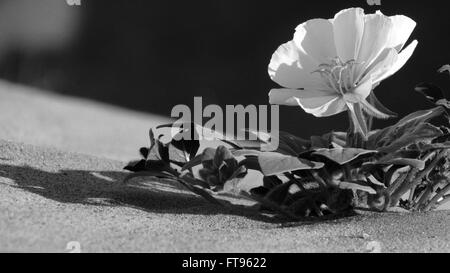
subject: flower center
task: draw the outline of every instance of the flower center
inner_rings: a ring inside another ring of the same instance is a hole
[[[350,60],[344,63],[339,57],[334,57],[329,64],[320,64],[318,70],[312,72],[314,73],[316,72],[321,74],[324,79],[326,84],[332,89],[343,96],[357,86],[354,81],[354,68],[356,64],[355,60]]]

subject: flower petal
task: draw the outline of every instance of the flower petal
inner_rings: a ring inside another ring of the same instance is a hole
[[[390,38],[387,47],[391,47],[396,48],[399,53],[409,38],[416,26],[416,22],[410,18],[406,16],[400,15],[392,16],[390,18],[393,24],[393,27],[390,34]]]
[[[335,18],[331,20],[333,22],[334,36],[337,53],[341,60],[345,62],[352,60],[356,60],[360,46],[363,35],[364,29],[364,10],[360,8],[352,8],[344,10],[336,14]]]
[[[333,96],[337,96],[337,93],[330,91],[324,91],[306,90],[284,89],[272,89],[269,94],[269,98],[270,104],[275,104],[293,106],[297,106],[298,104],[294,97],[303,98],[307,99],[310,98],[326,97]]]
[[[379,84],[383,79],[387,78],[390,71],[394,64],[398,58],[398,54],[396,49],[391,48],[389,49],[385,49],[380,55],[377,60],[373,62],[371,66],[367,68],[363,75],[361,75],[362,79],[360,79],[360,82],[364,82],[370,77],[372,80],[372,85],[375,86]]]
[[[395,48],[390,49],[389,52],[383,61],[381,62],[369,72],[373,77],[373,84],[378,85],[382,81],[391,76],[401,69],[406,63],[412,55],[418,43],[416,39],[406,48],[399,53],[401,54],[397,54]]]
[[[358,65],[355,78],[359,78],[359,77],[366,69],[372,65],[372,64],[383,51],[385,49],[390,37],[390,32],[393,26],[393,25],[389,17],[385,16],[382,14],[371,14],[365,16],[364,34],[363,35],[359,52],[357,60],[356,60]]]
[[[366,77],[364,81],[362,82],[350,92],[344,95],[347,96],[351,95],[354,99],[354,101],[349,101],[355,103],[366,99],[370,94],[373,89],[373,86],[372,77]]]
[[[369,97],[369,102],[376,108],[386,116],[390,118],[394,118],[398,117],[398,114],[392,111],[385,106],[380,102],[375,94],[375,92],[372,92]],[[373,86],[373,88],[374,90],[376,86]]]
[[[294,41],[298,48],[301,48],[309,55],[320,64],[329,63],[331,59],[337,56],[334,40],[333,24],[329,20],[323,19],[314,19],[306,22],[298,26],[294,35]]]
[[[307,113],[312,114],[317,117],[325,117],[334,115],[344,111],[347,109],[345,101],[336,93],[317,91],[302,90],[282,89],[272,89],[269,94],[270,104],[280,104],[292,106],[300,105]]]
[[[360,105],[364,111],[364,112],[370,116],[380,119],[387,119],[391,117],[393,117],[392,116],[381,111],[371,104],[366,100],[361,100],[359,104],[361,104]]]
[[[313,71],[317,70],[319,64],[313,59],[297,47],[293,41],[289,41],[278,48],[273,55],[268,68],[269,75],[273,81],[284,87],[297,89],[298,88],[307,88],[318,89],[320,90],[326,88],[325,84],[321,78],[319,73],[313,73]]]
[[[398,71],[405,65],[412,55],[416,48],[418,44],[418,40],[414,40],[414,41],[398,54],[398,57],[396,61],[391,68],[385,77],[380,80],[381,81],[394,74]]]

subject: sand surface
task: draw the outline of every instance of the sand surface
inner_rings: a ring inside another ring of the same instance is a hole
[[[65,252],[68,241],[79,241],[82,252],[365,252],[369,242],[378,241],[382,252],[450,252],[450,211],[442,211],[426,214],[364,213],[348,218],[318,223],[302,223],[290,224],[274,222],[251,214],[217,207],[175,185],[154,182],[146,189],[126,187],[121,182],[126,173],[122,171],[125,161],[135,157],[137,147],[147,144],[147,128],[167,120],[161,117],[138,113],[92,102],[65,97],[0,82],[0,251],[35,252]]]
[[[64,150],[106,157],[121,160],[130,160],[137,157],[137,148],[148,145],[148,129],[170,121],[165,117],[137,112],[118,107],[82,99],[69,97],[33,89],[0,81],[0,139],[8,140],[46,147],[52,146]]]

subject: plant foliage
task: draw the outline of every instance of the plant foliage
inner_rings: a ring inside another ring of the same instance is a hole
[[[347,134],[342,132],[331,132],[321,136],[314,136],[306,140],[285,132],[279,132],[278,137],[279,146],[272,149],[267,141],[262,140],[241,142],[222,139],[223,146],[205,148],[199,153],[200,141],[179,139],[180,134],[196,135],[199,125],[187,124],[181,127],[166,125],[150,130],[150,146],[140,149],[142,159],[128,164],[125,169],[133,172],[125,179],[125,183],[138,177],[146,177],[151,181],[156,178],[175,181],[181,184],[187,189],[217,205],[227,205],[216,197],[230,193],[236,198],[250,199],[259,204],[259,211],[289,218],[293,220],[342,214],[357,208],[385,211],[395,207],[400,207],[412,211],[430,211],[450,200],[450,148],[449,103],[440,88],[431,84],[423,83],[416,86],[416,91],[422,94],[435,106],[431,109],[418,111],[410,114],[391,126],[370,132],[367,140],[359,148],[347,147]],[[260,172],[262,178],[258,186],[246,191],[240,189],[240,183],[246,179],[250,171]],[[172,139],[167,133],[155,136],[158,130],[165,128],[177,131]]]

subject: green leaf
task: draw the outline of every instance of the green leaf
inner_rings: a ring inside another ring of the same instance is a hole
[[[330,148],[331,142],[329,139],[329,138],[321,136],[311,136],[310,138],[311,144],[311,148],[314,149],[319,149],[323,148],[327,149]]]
[[[419,126],[427,122],[432,119],[445,113],[444,108],[440,106],[429,110],[424,110],[415,112],[407,116],[400,120],[397,124],[375,132],[371,133],[367,142],[367,149],[377,149],[391,145],[394,142],[405,136],[413,137],[410,134],[416,130]]]
[[[446,112],[445,111],[442,107],[437,107],[432,109],[426,110],[418,111],[407,116],[401,120],[395,125],[394,125],[392,129],[394,130],[398,130],[398,128],[403,127],[414,127],[419,124],[422,123],[426,122]]]
[[[376,185],[377,187],[386,188],[386,186],[372,175],[369,175],[367,178],[368,182],[370,182],[372,184]]]
[[[194,158],[200,146],[199,137],[193,123],[181,124],[183,125],[173,124],[162,125],[150,130],[150,137],[151,147],[148,154],[155,158],[160,158],[166,162],[172,162],[181,165]],[[160,135],[156,141],[154,135],[156,129],[170,128],[172,132]],[[174,129],[178,130],[175,136],[171,136]],[[164,143],[160,140],[164,138]],[[189,136],[188,140],[185,136]]]
[[[286,199],[287,195],[288,197],[290,187],[294,184],[292,181],[277,186],[271,190],[269,192],[264,198],[279,205],[282,205]]]
[[[176,140],[178,136],[175,136],[175,140],[174,138],[170,143],[171,147],[169,148],[170,150],[174,150],[170,148],[174,147],[178,152],[183,160],[179,162],[184,162],[184,163],[194,158],[195,157],[200,146],[200,144],[199,140],[183,140],[185,139]]]
[[[221,194],[225,193],[230,194],[234,196],[239,196],[241,191],[240,187],[239,189],[240,179],[229,179],[229,180],[225,182],[220,191]]]
[[[388,145],[378,148],[378,151],[384,153],[393,153],[401,149],[417,143],[423,141],[429,141],[442,135],[442,131],[438,128],[428,123],[423,123],[413,127],[407,128],[402,135],[391,141]]]
[[[126,167],[124,167],[124,170],[126,170],[134,172],[144,171],[146,166],[146,160],[139,160],[137,161],[132,161],[128,163]]]
[[[339,188],[345,190],[357,190],[369,193],[370,194],[377,194],[377,191],[367,184],[366,182],[362,181],[352,181],[350,182],[342,182],[339,184]]]
[[[261,186],[259,187],[253,188],[249,191],[250,193],[250,194],[259,196],[264,197],[269,191],[269,189],[265,187]]]
[[[176,176],[178,174],[177,170],[173,169],[170,165],[170,164],[161,160],[148,160],[142,159],[144,160],[130,162],[124,169],[127,170],[134,172],[144,172],[165,173],[170,173]]]
[[[306,152],[310,150],[310,141],[303,139],[289,133],[283,131],[279,131],[278,134],[257,132],[248,130],[245,130],[249,133],[252,134],[258,138],[259,143],[259,147],[244,147],[250,149],[255,149],[264,152],[276,152],[287,155],[296,156],[302,153]]]
[[[430,143],[432,144],[426,143],[422,143],[418,144],[417,148],[422,152],[426,152],[434,150],[441,150],[450,149],[450,142],[445,142],[443,143]]]
[[[387,186],[391,186],[397,179],[403,175],[407,174],[412,168],[409,166],[404,167],[400,166],[396,166],[394,165],[387,171],[385,176],[384,178],[384,182]]]
[[[233,156],[228,149],[224,146],[220,146],[216,149],[215,154],[213,160],[214,167],[218,169],[222,166],[223,162],[234,158]]]
[[[421,160],[408,158],[393,158],[395,159],[381,160],[375,163],[379,165],[391,165],[406,166],[410,166],[414,168],[419,170],[423,170],[425,167],[425,162]]]
[[[415,91],[416,91],[423,95],[428,100],[435,104],[440,100],[444,99],[444,94],[441,88],[434,84],[430,83],[420,83],[415,87]]]
[[[436,103],[436,105],[442,106],[446,108],[448,110],[450,110],[450,101],[446,99],[440,99],[442,100],[438,100]]]
[[[168,164],[169,164],[169,152],[168,147],[167,147],[160,141],[154,137],[154,131],[152,128],[150,131],[149,129],[150,146],[147,150],[146,148],[141,148],[140,151],[141,155],[147,160],[156,161],[162,161]]]
[[[140,177],[147,177],[164,178],[175,179],[176,177],[169,173],[161,172],[143,171],[139,171],[141,172],[133,173],[129,174],[124,180],[123,183],[127,183],[131,180]]]
[[[188,162],[182,167],[182,171],[184,171],[197,166],[201,164],[205,161],[210,161],[212,162],[214,158],[216,149],[212,148],[207,148],[202,152],[203,153],[198,155]]]
[[[337,145],[341,147],[343,147],[346,145],[347,141],[347,133],[343,132],[331,132],[331,133],[324,135],[324,137],[328,137],[330,142],[332,146],[336,146]]]
[[[372,194],[368,196],[367,201],[367,203],[370,209],[380,212],[384,212],[388,209],[390,201],[390,197],[386,190],[381,192],[374,195]]]
[[[450,74],[450,65],[447,64],[447,65],[442,66],[438,71],[439,73],[443,73],[446,72]]]
[[[263,186],[268,189],[270,190],[279,185],[283,184],[283,182],[276,176],[265,176],[263,179]]]
[[[323,148],[327,149],[331,147],[332,146],[344,147],[346,145],[347,139],[347,133],[341,132],[332,132],[319,136],[311,136],[310,139],[311,145],[310,143],[311,149],[309,150],[314,149],[319,149]]]
[[[188,162],[182,167],[181,171],[185,171],[189,169],[193,168],[201,164],[202,164],[203,159],[203,155],[201,154],[199,155],[198,155]]]
[[[278,148],[274,151],[277,152],[282,153],[286,155],[298,156],[302,153],[309,151],[311,146],[310,141],[306,140],[303,139],[289,133],[282,131],[280,131],[278,135]],[[276,142],[275,139],[277,137],[272,134],[271,137],[271,142]],[[266,149],[266,151],[271,151],[268,149]]]
[[[370,154],[374,154],[378,152],[376,151],[366,150],[362,149],[350,148],[338,148],[334,149],[320,149],[314,152],[313,155],[317,155],[325,157],[341,165],[344,165],[351,162],[356,159],[362,156]]]
[[[241,150],[235,150],[231,152],[235,157],[244,156],[244,157],[251,156],[258,156],[262,154],[263,152],[255,150],[250,150],[245,149]]]
[[[234,168],[234,173],[228,178],[229,180],[236,179],[241,179],[245,177],[247,175],[248,171],[245,167],[246,166],[242,166],[238,167],[236,166],[235,170]]]
[[[265,143],[258,140],[254,141],[250,140],[233,140],[221,139],[219,140],[231,146],[236,149],[248,149],[261,150],[261,146]]]
[[[269,152],[265,152],[258,156],[258,161],[260,168],[261,172],[266,176],[270,176],[282,174],[288,172],[303,170],[319,169],[325,166],[323,163],[313,162],[305,159],[301,159],[297,157],[285,155],[279,153]]]
[[[167,163],[169,162],[168,150],[169,149],[162,144],[158,139],[155,139],[153,129],[152,129],[150,130],[149,131],[150,143],[150,147],[146,153],[147,156],[145,158],[149,160],[152,160],[157,161],[161,160]]]
[[[141,155],[144,159],[147,159],[150,151],[150,149],[146,147],[141,147],[139,151]]]

